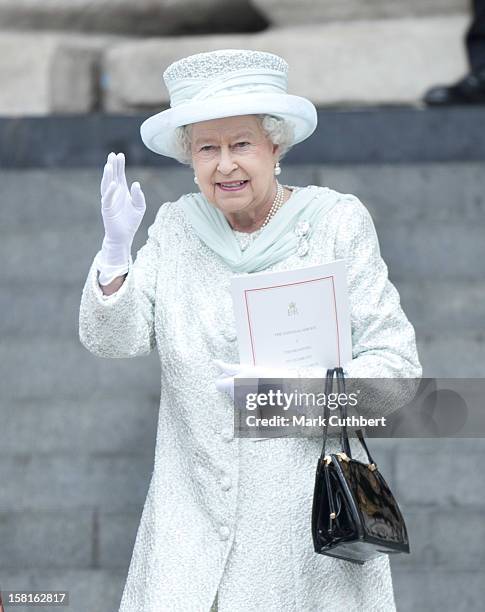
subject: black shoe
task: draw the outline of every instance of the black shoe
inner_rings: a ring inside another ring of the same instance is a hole
[[[485,68],[479,71],[470,73],[454,85],[448,86],[437,86],[432,88],[425,94],[424,99],[425,104],[432,106],[441,106],[467,104],[485,104]]]

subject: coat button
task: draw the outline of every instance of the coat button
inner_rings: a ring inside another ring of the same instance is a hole
[[[221,488],[223,491],[227,491],[231,489],[232,483],[230,477],[226,476],[224,476],[221,481]]]
[[[226,442],[231,442],[233,439],[233,433],[232,429],[228,428],[224,428],[221,433],[221,435],[222,439]]]
[[[229,528],[226,526],[221,526],[219,529],[219,535],[221,540],[226,540],[229,538],[230,532]]]

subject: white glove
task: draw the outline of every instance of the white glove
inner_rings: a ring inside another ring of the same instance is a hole
[[[101,250],[98,255],[96,264],[99,272],[99,284],[108,285],[112,280],[128,271],[132,243],[146,210],[146,204],[144,195],[138,182],[133,182],[129,191],[125,174],[125,157],[123,153],[110,153],[105,164],[100,190],[101,194],[101,209],[105,233]]]
[[[307,367],[296,369],[275,368],[235,363],[233,364],[214,359],[214,363],[223,371],[216,380],[215,385],[219,392],[226,393],[234,400],[234,378],[251,379],[267,378],[276,379],[315,378],[320,379],[324,379],[326,375],[326,369],[322,367]]]
[[[215,385],[219,392],[226,393],[234,400],[234,381],[236,377],[244,379],[275,378],[294,378],[296,373],[289,370],[235,363],[235,364],[226,363],[220,360],[214,360],[214,363],[223,371],[216,380]]]

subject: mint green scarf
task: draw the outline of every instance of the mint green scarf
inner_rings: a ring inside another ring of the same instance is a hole
[[[334,206],[338,199],[338,193],[328,188],[309,186],[304,188],[292,187],[293,193],[273,218],[248,247],[245,251],[241,251],[240,246],[228,222],[222,212],[209,203],[201,193],[186,195],[184,212],[194,230],[202,241],[226,262],[233,272],[239,273],[260,271],[287,258],[296,252],[299,241],[294,231],[296,224],[300,221],[308,221],[310,228],[306,237],[310,238],[317,221]]]

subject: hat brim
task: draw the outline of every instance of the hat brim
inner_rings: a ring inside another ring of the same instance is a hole
[[[289,94],[257,93],[223,96],[200,101],[184,104],[165,110],[150,117],[141,124],[140,131],[142,140],[149,149],[158,154],[176,158],[177,152],[174,136],[176,128],[186,125],[209,120],[235,116],[255,114],[268,114],[283,118],[292,124],[294,131],[294,139],[292,144],[296,144],[304,140],[314,132],[317,124],[317,112],[315,106],[306,98]]]

